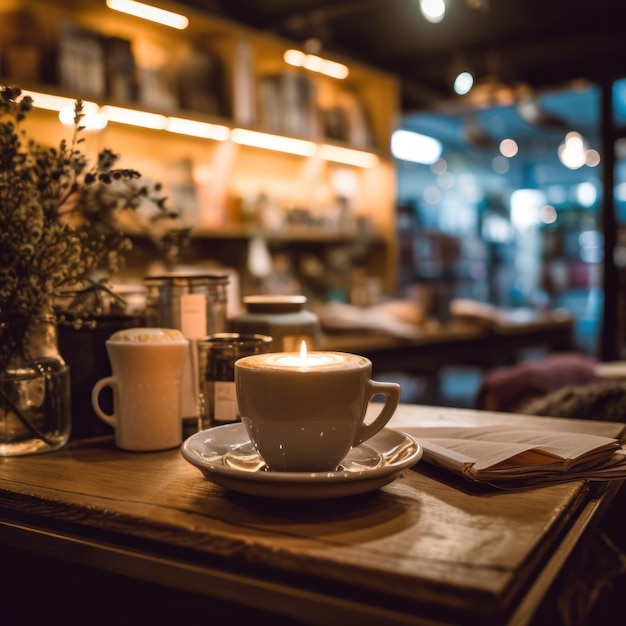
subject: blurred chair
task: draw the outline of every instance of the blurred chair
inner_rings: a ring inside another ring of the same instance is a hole
[[[541,397],[530,401],[520,407],[518,411],[525,414],[554,417],[621,422],[626,422],[626,381],[600,381],[582,385],[568,385]]]
[[[487,373],[483,379],[476,395],[475,406],[479,409],[509,412],[517,412],[531,401],[568,386],[588,385],[599,380],[595,370],[597,359],[577,353],[552,354],[538,361],[523,361],[514,365],[497,368]]]

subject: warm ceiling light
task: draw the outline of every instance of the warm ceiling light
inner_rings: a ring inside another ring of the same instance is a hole
[[[106,105],[101,109],[109,121],[158,130],[163,130],[166,126],[166,122],[167,118],[163,115],[133,110],[124,108]]]
[[[303,67],[308,70],[326,75],[333,78],[342,79],[346,79],[349,73],[349,69],[346,65],[326,59],[313,54],[308,54],[294,49],[290,49],[284,52],[283,58],[287,64],[297,67]]]
[[[22,90],[22,95],[29,96],[33,99],[33,106],[37,108],[59,112],[65,109],[71,108],[73,111],[75,104],[75,99],[37,92]],[[84,101],[83,103],[84,107],[89,106],[98,106],[93,103]]]
[[[106,4],[109,8],[164,25],[181,30],[187,29],[189,22],[188,18],[183,15],[169,11],[133,0],[106,0]]]
[[[568,132],[563,141],[558,148],[558,157],[562,164],[569,169],[574,170],[581,168],[586,164],[587,152],[586,142],[579,132]]]
[[[61,123],[70,126],[74,124],[76,99],[37,92],[22,90],[23,96],[30,96],[33,100],[33,107],[58,112]],[[106,117],[101,114],[99,106],[95,102],[87,101],[83,101],[83,117],[80,124],[87,130],[100,130],[106,127],[107,121]]]
[[[375,154],[367,152],[325,144],[319,147],[318,155],[325,160],[359,167],[368,168],[378,165],[378,158]]]
[[[104,129],[108,123],[107,117],[95,103],[84,103],[83,110],[83,115],[80,124],[86,131],[99,131]],[[62,109],[59,113],[59,119],[61,123],[67,126],[73,126],[75,121],[75,114],[74,105]]]
[[[233,129],[231,132],[231,140],[238,144],[274,150],[302,156],[314,156],[316,148],[314,143],[309,141],[296,139],[243,129]]]
[[[427,20],[432,23],[437,23],[442,21],[445,15],[446,8],[444,0],[420,0],[420,8],[422,13]]]
[[[308,157],[318,156],[325,160],[364,168],[375,167],[379,158],[373,153],[330,145],[317,146],[315,142],[237,128],[231,131],[227,126],[176,117],[172,117],[108,105],[100,107],[94,102],[83,101],[84,118],[82,123],[89,130],[101,130],[111,121],[156,130],[161,130],[224,142],[230,138],[234,143]],[[33,107],[49,110],[58,111],[61,122],[65,124],[73,124],[75,100],[68,98],[24,90],[22,94],[33,97]]]
[[[300,67],[304,65],[306,54],[301,51],[293,49],[289,49],[285,51],[283,57],[285,62],[293,66]]]
[[[165,131],[188,135],[200,138],[211,139],[220,141],[224,141],[228,139],[230,135],[230,130],[227,126],[213,124],[192,120],[174,117],[168,117],[166,121]]]

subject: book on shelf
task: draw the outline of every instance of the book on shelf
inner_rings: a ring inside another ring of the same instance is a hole
[[[316,137],[318,133],[317,125],[318,115],[315,99],[315,85],[310,78],[300,73],[291,71],[284,71],[279,73],[260,76],[258,84],[258,100],[259,112],[258,117],[261,126],[265,131],[299,137]]]
[[[376,142],[374,138],[367,109],[358,93],[350,89],[342,89],[333,95],[330,102],[326,102],[320,109],[324,136],[329,139],[348,143],[356,149],[376,149]]]
[[[350,133],[348,119],[345,110],[337,106],[334,106],[321,109],[320,114],[322,121],[322,127],[324,138],[344,142],[348,142]]]
[[[233,95],[232,100],[232,116],[235,123],[245,126],[253,125],[257,120],[256,109],[257,105],[254,70],[254,56],[251,42],[247,40],[239,40],[236,45],[232,70]]]
[[[171,51],[155,42],[137,38],[133,45],[133,49],[137,71],[137,78],[139,91],[138,95],[140,103],[145,106],[162,112],[174,111],[179,108],[179,104],[175,71],[171,64]]]
[[[36,17],[32,11],[25,8],[4,11],[0,12],[0,77],[15,84],[36,83],[42,82],[45,51],[43,41],[43,35]]]
[[[70,21],[66,21],[61,24],[58,46],[58,68],[60,85],[67,90],[81,94],[86,97],[101,98],[106,94],[106,71],[105,44],[103,36],[96,32],[82,27]]]
[[[362,100],[358,94],[352,90],[345,89],[339,91],[336,95],[336,99],[337,105],[344,113],[347,125],[347,140],[353,147],[361,149],[371,149],[376,147],[367,111]]]
[[[138,86],[136,64],[131,41],[120,37],[108,37],[104,39],[107,96],[116,102],[135,102],[138,98]]]
[[[617,439],[584,433],[538,429],[523,429],[513,426],[503,425],[480,427],[440,427],[406,428],[405,432],[415,437],[424,448],[424,461],[445,469],[472,482],[482,483],[505,489],[547,484],[579,479],[598,481],[626,478],[626,450]]]
[[[197,45],[192,45],[182,56],[176,64],[176,74],[178,86],[178,97],[181,109],[226,117],[230,115],[230,111],[227,105],[225,76],[222,59],[214,52]]]
[[[260,126],[264,131],[277,134],[282,132],[282,108],[279,83],[278,78],[275,74],[271,76],[263,76],[258,79],[258,96],[257,101],[258,110],[255,117],[258,121]]]
[[[168,201],[171,207],[175,209],[180,215],[183,222],[187,225],[197,224],[199,219],[199,202],[197,190],[193,172],[193,163],[191,159],[187,158],[174,160],[169,162],[167,166],[167,173],[165,177],[165,183],[168,194]]]

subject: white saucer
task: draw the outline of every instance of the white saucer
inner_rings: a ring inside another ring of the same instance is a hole
[[[417,463],[422,457],[423,449],[415,439],[406,434],[387,427],[366,442],[352,449],[336,471],[307,473],[269,471],[266,467],[250,441],[244,425],[239,422],[215,427],[196,433],[184,441],[181,447],[183,457],[202,472],[207,479],[227,489],[252,495],[288,499],[312,499],[333,498],[362,493],[379,488],[389,483],[403,470]]]

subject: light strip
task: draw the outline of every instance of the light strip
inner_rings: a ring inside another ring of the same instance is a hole
[[[151,113],[107,105],[102,107],[102,111],[109,121],[153,129],[160,130],[165,129],[167,118],[163,115]]]
[[[174,117],[167,117],[165,130],[171,132],[220,141],[224,141],[228,139],[230,135],[230,130],[227,126],[213,124],[192,120]]]
[[[233,129],[231,132],[231,140],[235,143],[255,147],[270,149],[274,150],[302,156],[313,156],[316,152],[316,145],[310,141],[302,140],[242,129]]]
[[[30,96],[33,100],[33,106],[36,108],[58,112],[61,123],[70,126],[74,125],[76,100],[75,99],[36,92],[26,90],[22,90],[22,96]],[[97,103],[89,101],[83,101],[83,117],[80,124],[87,130],[91,131],[96,130],[101,130],[106,126],[107,120],[100,112],[99,106]]]
[[[186,16],[132,0],[106,0],[106,4],[109,8],[144,19],[177,29],[182,30],[187,28],[189,21]]]
[[[378,156],[369,152],[325,144],[318,147],[315,142],[237,128],[230,130],[227,126],[139,111],[107,105],[100,108],[96,102],[83,101],[85,116],[95,116],[105,118],[99,128],[106,126],[105,120],[157,130],[161,130],[219,141],[231,140],[238,144],[283,152],[306,157],[318,156],[323,159],[348,165],[367,168],[376,166],[379,161]],[[73,123],[73,113],[76,99],[23,90],[22,93],[33,98],[33,105],[37,108],[61,112],[64,116],[63,123],[68,124]]]
[[[37,92],[22,90],[22,95],[29,96],[33,99],[33,105],[37,108],[59,112],[65,109],[69,109],[74,110],[76,99],[58,96]],[[83,106],[85,111],[90,111],[97,110],[98,106],[96,103],[88,101],[83,101]]]
[[[290,49],[284,52],[283,58],[287,64],[297,67],[303,67],[308,70],[326,75],[338,79],[345,79],[349,74],[349,70],[346,65],[336,62],[311,54],[307,54],[298,50]]]
[[[318,155],[325,160],[359,167],[368,168],[375,167],[379,161],[377,155],[367,152],[346,148],[325,144],[319,147]]]

